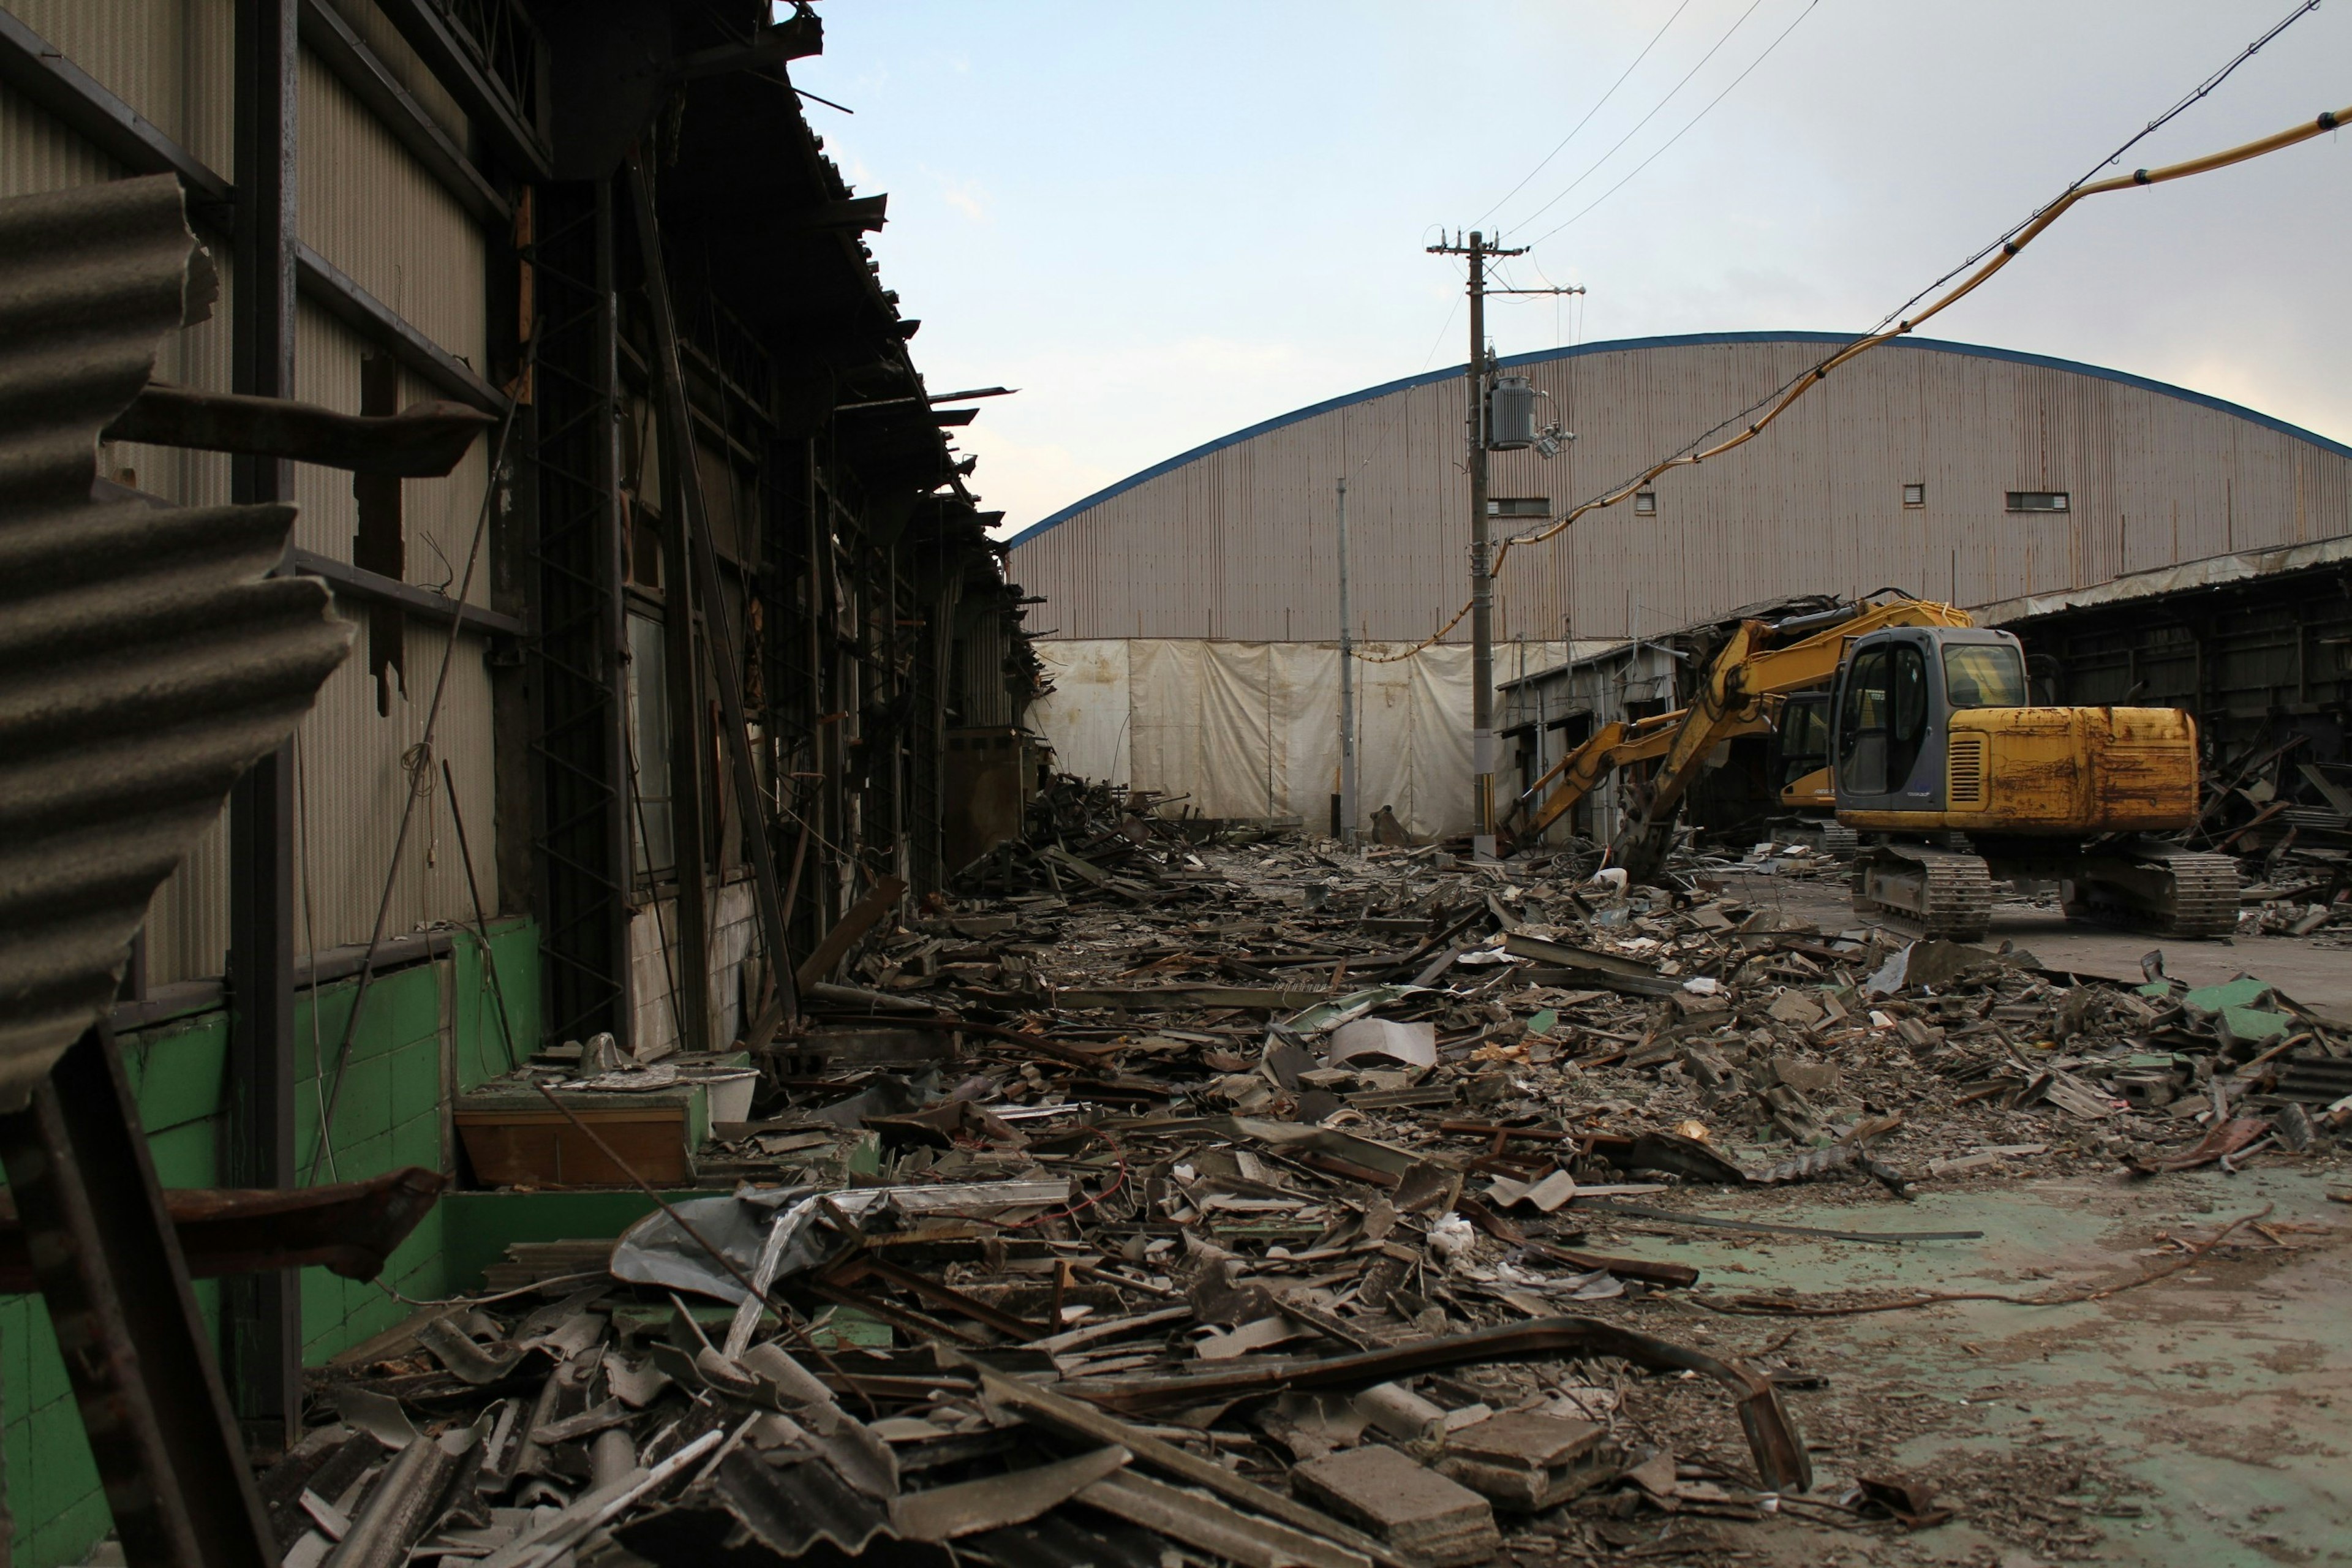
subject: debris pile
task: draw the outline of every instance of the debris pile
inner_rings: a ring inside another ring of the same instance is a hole
[[[517,1243],[491,1279],[505,1299],[450,1306],[326,1375],[318,1391],[337,1419],[309,1435],[266,1481],[291,1563],[464,1557],[519,1568],[617,1551],[656,1563],[846,1556],[1160,1563],[1170,1541],[1195,1558],[1257,1565],[1486,1562],[1508,1540],[1594,1553],[1628,1542],[1626,1521],[1664,1514],[1923,1529],[1950,1511],[1917,1477],[1813,1477],[1795,1395],[1823,1382],[1782,1337],[1716,1332],[1680,1300],[1734,1313],[1780,1310],[1770,1298],[1721,1298],[1655,1239],[1708,1232],[1904,1247],[1978,1233],[1801,1226],[1707,1210],[1747,1190],[1813,1183],[1864,1199],[2034,1171],[2177,1171],[2325,1149],[2352,1122],[2352,1036],[2258,980],[2182,987],[2152,953],[2136,988],[2049,970],[2028,953],[1814,926],[1776,911],[1761,876],[1661,891],[1580,879],[1573,858],[1473,865],[1433,847],[1347,854],[1293,837],[1240,846],[1196,841],[1136,797],[1066,781],[1042,798],[1028,839],[974,868],[969,893],[877,925],[844,983],[805,988],[810,1013],[756,1056],[757,1092],[687,1152],[688,1181],[710,1194],[659,1205],[616,1243]],[[648,1193],[642,1154],[617,1148],[587,1110],[745,1068],[616,1061],[593,1042],[488,1092],[535,1095]]]

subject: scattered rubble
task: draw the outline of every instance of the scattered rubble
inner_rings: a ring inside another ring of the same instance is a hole
[[[752,1055],[636,1064],[593,1042],[536,1058],[459,1108],[476,1164],[530,1185],[624,1179],[709,1189],[660,1206],[615,1244],[516,1243],[487,1300],[448,1305],[321,1377],[318,1426],[263,1479],[290,1565],[474,1558],[491,1568],[856,1557],[1162,1565],[1168,1552],[1258,1567],[1481,1563],[1508,1542],[1590,1553],[1629,1543],[1636,1518],[1814,1519],[1899,1533],[1983,1508],[1982,1486],[1885,1472],[1815,1482],[1794,1394],[1822,1381],[1759,1324],[1722,1349],[1694,1310],[1781,1310],[1786,1297],[1716,1297],[1692,1266],[1639,1255],[1639,1239],[1712,1231],[1902,1247],[1977,1234],[1790,1226],[1708,1212],[1707,1194],[1800,1183],[1867,1197],[2067,1171],[2145,1173],[2307,1156],[2352,1126],[2352,1034],[2256,978],[2189,989],[2151,952],[2137,987],[2051,970],[2027,952],[1812,927],[1740,897],[1701,865],[1672,890],[1585,880],[1574,855],[1495,866],[1396,845],[1350,854],[1277,830],[1171,820],[1159,801],[1062,779],[1040,796],[1028,834],[967,872],[964,897],[898,911],[803,989],[811,1013]]]

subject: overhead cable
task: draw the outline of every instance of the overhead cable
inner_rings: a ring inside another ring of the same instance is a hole
[[[1573,216],[1526,244],[1531,248],[1575,224],[1622,189],[1708,115],[1710,111],[1743,82],[1810,16],[1819,0],[1808,0],[1808,4],[1779,36],[1691,120],[1621,179]]]
[[[1662,111],[1745,24],[1764,1],[1752,0],[1750,5],[1665,96],[1610,148],[1565,187],[1520,220],[1522,224],[1529,223],[1559,203],[1601,168],[1654,117]]]
[[[1481,216],[1477,221],[1481,225],[1523,188],[1573,141],[1645,58],[1690,4],[1690,0],[1682,0],[1635,58],[1561,141],[1526,175]]]

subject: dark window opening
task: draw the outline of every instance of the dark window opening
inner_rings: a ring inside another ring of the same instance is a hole
[[[2007,510],[2011,512],[2065,512],[2069,510],[2070,496],[2068,492],[2033,491],[2007,491]]]
[[[1853,659],[1843,694],[1838,726],[1838,787],[1841,794],[1873,795],[1883,793],[1886,768],[1891,649],[1884,647],[1864,651]]]

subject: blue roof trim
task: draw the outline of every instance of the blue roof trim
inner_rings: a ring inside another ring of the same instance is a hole
[[[1016,548],[1076,516],[1146,482],[1225,448],[1323,414],[1415,388],[1463,377],[1467,366],[1455,366],[1386,383],[1279,415],[1195,447],[1138,472],[1076,501],[1005,540],[1006,548]],[[1938,339],[1905,337],[1889,345],[1957,354],[2063,371],[2123,384],[2229,414],[2351,459],[2352,447],[2231,401],[2132,374],[2046,355]],[[1853,341],[1854,333],[1762,331],[1665,335],[1603,342],[1504,357],[1496,363],[1505,368],[1536,365],[1594,353],[1654,348],[1760,343],[1810,343],[1841,345]]]

